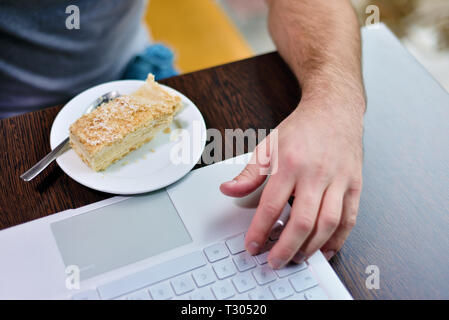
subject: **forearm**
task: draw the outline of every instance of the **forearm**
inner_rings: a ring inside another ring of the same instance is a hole
[[[351,107],[362,115],[365,108],[365,101],[361,70],[361,59],[360,30],[358,21],[349,0],[268,0],[269,9],[269,30],[280,54],[288,64],[300,82],[303,99],[312,99],[316,97],[337,96],[359,102]]]
[[[258,254],[289,198],[293,195],[294,199],[289,219],[279,239],[270,251],[268,260],[272,268],[282,268],[290,260],[301,263],[320,249],[328,260],[341,248],[355,223],[362,185],[362,152],[363,118],[365,103],[360,61],[360,36],[358,23],[348,0],[270,0],[269,26],[270,31],[280,53],[296,75],[301,85],[302,97],[298,107],[276,127],[276,135],[271,137],[276,140],[276,148],[267,145],[267,140],[262,141],[253,153],[253,158],[238,177],[221,185],[221,189],[226,195],[241,197],[255,191],[267,178],[260,172],[266,172],[267,165],[258,160],[258,155],[267,153],[268,148],[270,168],[278,168],[271,171],[260,198],[259,203],[245,238],[245,245],[250,254]]]

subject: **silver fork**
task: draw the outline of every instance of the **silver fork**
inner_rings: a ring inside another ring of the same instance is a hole
[[[70,149],[69,137],[68,137],[57,146],[49,153],[32,167],[27,171],[19,177],[25,181],[30,181],[46,168],[50,163],[65,152]],[[115,99],[121,95],[116,91],[111,91],[101,96],[89,105],[84,114],[90,113],[91,112],[103,103]]]

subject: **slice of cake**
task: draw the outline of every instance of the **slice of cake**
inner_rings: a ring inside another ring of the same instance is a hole
[[[88,166],[97,171],[103,170],[113,163],[152,139],[158,132],[168,127],[172,121],[174,116],[181,109],[181,101],[180,97],[170,94],[154,81],[154,76],[149,74],[145,84],[132,94],[121,96],[100,106],[92,112],[84,115],[70,126],[70,145],[80,157]]]

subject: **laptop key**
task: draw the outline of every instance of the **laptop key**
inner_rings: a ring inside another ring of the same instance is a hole
[[[191,300],[191,296],[188,294],[182,294],[184,295],[176,296],[171,300]]]
[[[231,280],[239,293],[243,293],[255,288],[256,287],[256,283],[251,274],[252,273],[247,272],[238,275]]]
[[[124,296],[120,297],[119,300],[151,300],[151,298],[147,290],[146,289],[142,289]]]
[[[256,259],[259,264],[264,264],[268,262],[268,257],[269,251],[265,251],[267,252],[264,252],[260,254],[255,256]]]
[[[262,266],[261,266],[254,270],[252,272],[256,280],[259,285],[263,285],[267,283],[271,282],[277,279],[276,275],[271,268],[267,264]]]
[[[307,268],[307,266],[305,262],[304,262],[300,264],[290,263],[285,266],[281,269],[275,270],[276,274],[280,277],[285,277],[294,273],[298,272]]]
[[[176,295],[181,295],[194,290],[195,286],[192,279],[189,275],[182,275],[172,280],[171,283]]]
[[[250,300],[247,294],[238,294],[240,295],[236,295],[228,299],[231,300]]]
[[[292,275],[289,279],[292,285],[296,292],[300,292],[315,286],[319,284],[318,283],[312,274],[308,269],[306,269],[293,276]]]
[[[215,296],[212,293],[211,288],[207,287],[206,288],[202,288],[197,290],[193,293],[190,296],[192,300],[215,300]]]
[[[169,284],[166,282],[158,284],[157,284],[149,288],[149,291],[151,295],[154,300],[164,300],[171,299],[174,295],[173,291]]]
[[[207,257],[210,262],[214,262],[225,258],[229,256],[229,253],[227,248],[226,247],[223,243],[218,243],[213,245],[212,245],[205,248],[204,251]]]
[[[212,290],[217,299],[220,300],[227,299],[232,297],[236,294],[235,290],[233,286],[229,280],[225,280],[227,281],[221,281],[212,285]]]
[[[197,286],[199,287],[203,287],[216,281],[216,279],[215,275],[210,266],[207,266],[196,270],[192,272],[192,275],[194,279]]]
[[[219,279],[224,279],[231,276],[235,275],[237,271],[231,259],[227,259],[214,263],[213,268],[216,274]]]
[[[206,265],[207,261],[204,255],[201,251],[196,251],[191,253],[143,270],[105,284],[98,287],[98,291],[102,299],[111,299],[148,286],[184,273],[188,272]]]
[[[318,286],[316,286],[304,292],[304,298],[307,300],[328,300],[328,298],[324,291]]]
[[[251,291],[249,294],[249,298],[252,300],[273,300],[274,298],[273,294],[272,293],[267,286],[263,287],[260,287],[255,290]]]
[[[256,255],[255,257],[257,261],[259,264],[263,264],[267,263],[267,259],[269,254],[269,252],[274,245],[276,243],[272,241],[267,241],[263,247],[260,254]]]
[[[271,285],[270,288],[272,292],[276,299],[284,299],[294,294],[294,292],[291,286],[287,280],[285,279],[280,279],[279,281]]]
[[[78,293],[72,296],[72,299],[75,300],[100,300],[100,298],[96,290],[86,290],[86,291]]]
[[[256,267],[256,262],[255,264],[254,260],[250,254],[246,252],[243,252],[233,257],[234,262],[236,265],[238,270],[241,272],[251,269],[255,267]]]
[[[244,235],[243,233],[239,235],[229,239],[225,242],[228,248],[233,255],[237,254],[246,250],[245,247],[244,241],[245,241]]]

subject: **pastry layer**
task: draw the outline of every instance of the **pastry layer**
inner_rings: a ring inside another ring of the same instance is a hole
[[[149,141],[160,131],[169,126],[174,116],[181,108],[181,101],[179,97],[170,94],[154,81],[154,77],[150,74],[145,84],[134,93],[122,96],[102,105],[92,112],[83,116],[70,126],[70,142],[72,147],[85,163],[97,171],[106,169],[111,164]]]
[[[71,135],[70,138],[72,147],[85,163],[89,165],[93,170],[100,171],[105,170],[108,166],[122,158],[132,151],[138,149],[144,144],[148,142],[159,132],[169,126],[171,121],[163,121],[157,125],[151,125],[143,127],[129,134],[122,140],[104,147],[92,157],[88,153],[82,144],[78,141],[77,137]]]

